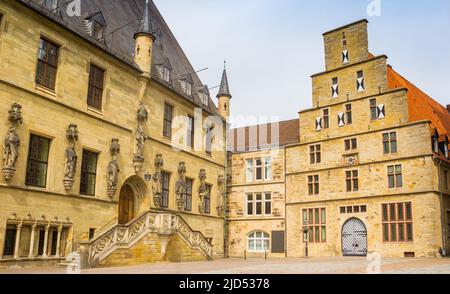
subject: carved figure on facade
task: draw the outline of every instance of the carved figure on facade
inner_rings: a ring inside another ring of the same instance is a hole
[[[65,159],[66,157],[65,166],[65,173],[63,182],[65,187],[66,191],[70,191],[72,189],[75,177],[77,161],[78,157],[75,150],[75,145],[79,138],[78,128],[76,124],[70,124],[66,132],[66,137],[69,143],[69,147],[65,151]]]
[[[117,157],[120,153],[120,148],[119,139],[112,139],[112,141],[110,147],[110,151],[112,159],[108,165],[107,172],[107,181],[108,185],[107,189],[108,195],[111,199],[114,197],[117,191],[118,180],[118,176],[120,172],[120,170],[118,162]]]
[[[133,159],[133,163],[136,173],[140,172],[142,168],[143,164],[145,160],[144,156],[144,152],[145,142],[151,138],[145,134],[144,129],[145,124],[148,120],[149,114],[144,104],[141,103],[137,111],[136,117],[137,123],[137,129],[135,135],[135,145],[136,143],[135,153]]]
[[[199,209],[200,213],[204,213],[205,211],[205,199],[208,195],[209,194],[208,187],[206,183],[206,177],[207,179],[206,172],[204,169],[201,169],[199,175],[200,184],[199,191]]]
[[[182,163],[179,163],[178,171],[178,175],[179,177],[176,183],[175,189],[176,195],[176,201],[178,209],[179,210],[183,210],[185,206],[185,195],[187,191],[187,184],[185,175],[187,170],[184,162],[180,162]]]
[[[225,180],[223,175],[219,175],[217,183],[218,185],[218,194],[217,201],[218,205],[217,208],[217,212],[219,216],[223,216],[223,213],[224,209],[223,209],[225,193]]]
[[[158,209],[161,205],[162,193],[162,169],[164,165],[164,161],[162,155],[158,154],[155,159],[155,173],[152,178],[152,184],[153,200],[154,204]]]
[[[23,123],[22,112],[21,113],[22,107],[20,104],[14,103],[8,112],[8,116],[9,128],[3,142],[3,156],[4,166],[2,170],[4,178],[8,181],[14,176],[16,169],[16,164],[19,154],[20,139],[17,133],[18,126]]]

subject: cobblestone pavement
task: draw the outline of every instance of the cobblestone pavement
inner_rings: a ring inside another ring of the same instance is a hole
[[[255,259],[244,260],[240,259],[228,259],[218,260],[211,262],[165,263],[151,264],[111,268],[99,268],[87,270],[83,270],[81,274],[367,274],[367,262],[365,258],[324,258],[322,259],[273,259],[269,260]],[[450,274],[450,258],[443,259],[382,259],[382,273],[387,274]],[[57,267],[51,268],[24,269],[16,268],[5,270],[0,270],[0,274],[65,274],[65,268]]]

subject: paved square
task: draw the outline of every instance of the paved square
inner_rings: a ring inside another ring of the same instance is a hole
[[[367,274],[367,262],[365,258],[321,258],[319,259],[273,259],[269,260],[257,259],[225,259],[208,262],[168,263],[148,264],[124,267],[108,268],[100,268],[83,270],[81,274]],[[440,259],[396,259],[388,258],[382,260],[382,274],[450,274],[450,258]],[[0,270],[0,274],[65,274],[65,268],[58,267],[52,268],[22,269],[16,269]]]

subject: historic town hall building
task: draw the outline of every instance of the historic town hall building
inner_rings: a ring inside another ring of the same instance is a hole
[[[304,257],[307,244],[310,256],[357,256],[375,252],[388,256],[435,256],[450,251],[449,144],[450,112],[392,69],[387,63],[387,56],[371,56],[368,47],[367,21],[361,21],[324,34],[326,71],[313,75],[313,108],[299,113],[300,119],[228,131],[231,97],[226,70],[222,73],[217,106],[211,97],[208,86],[203,84],[152,1],[82,0],[80,10],[71,1],[51,0],[1,0],[0,5],[0,109],[3,164],[0,168],[0,267],[59,264],[69,257],[87,267],[120,265],[164,261],[174,262],[245,256]]]

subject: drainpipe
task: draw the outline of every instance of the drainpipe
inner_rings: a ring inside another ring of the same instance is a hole
[[[445,257],[445,255],[447,255],[446,251],[446,247],[445,228],[445,224],[444,226],[445,220],[444,201],[443,193],[442,180],[441,170],[442,160],[437,158],[435,159],[439,160],[438,168],[439,186],[440,201],[441,215],[442,240],[443,245],[442,249]]]

